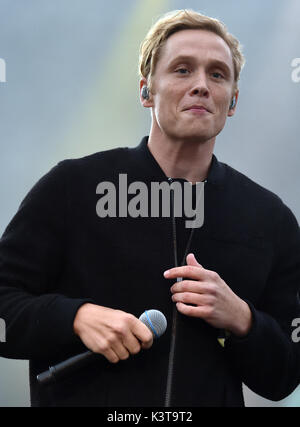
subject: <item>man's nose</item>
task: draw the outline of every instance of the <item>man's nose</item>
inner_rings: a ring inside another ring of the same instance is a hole
[[[209,94],[209,90],[207,82],[207,77],[205,73],[204,72],[200,72],[196,75],[191,89],[190,92],[191,95],[208,96]]]

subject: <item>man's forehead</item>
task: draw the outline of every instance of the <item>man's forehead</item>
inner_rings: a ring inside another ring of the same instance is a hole
[[[219,36],[211,31],[194,29],[192,30],[181,30],[171,35],[167,40],[161,54],[161,59],[164,59],[168,63],[177,57],[190,55],[193,56],[197,56],[198,51],[202,56],[205,50],[207,56],[211,56],[213,59],[225,61],[229,65],[227,66],[233,67],[233,61],[231,51],[226,42]]]

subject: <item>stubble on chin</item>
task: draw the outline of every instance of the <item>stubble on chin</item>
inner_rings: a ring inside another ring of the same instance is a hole
[[[168,128],[165,132],[168,136],[169,139],[176,141],[185,141],[190,143],[203,144],[214,142],[217,135],[221,130],[217,133],[212,129],[205,130],[193,129],[186,129],[180,128],[174,126],[173,128]]]

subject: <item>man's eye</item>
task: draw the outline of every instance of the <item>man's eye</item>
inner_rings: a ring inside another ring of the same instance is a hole
[[[223,75],[218,72],[215,72],[212,74],[214,78],[218,79],[222,79],[223,77]]]
[[[175,73],[176,72],[180,74],[187,74],[188,72],[189,71],[185,68],[178,68],[180,69],[176,69]]]

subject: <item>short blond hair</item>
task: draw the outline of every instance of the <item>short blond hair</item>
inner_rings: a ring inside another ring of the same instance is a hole
[[[231,50],[234,68],[234,74],[235,90],[237,90],[241,71],[245,63],[245,58],[242,52],[242,45],[233,35],[229,33],[225,24],[217,19],[206,16],[192,10],[177,10],[169,12],[158,19],[158,20],[150,29],[140,47],[139,66],[139,72],[140,78],[145,77],[148,81],[148,86],[151,91],[152,80],[161,51],[168,38],[173,34],[179,31],[190,29],[199,29],[213,32],[222,38],[227,44]]]

